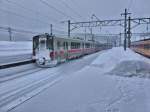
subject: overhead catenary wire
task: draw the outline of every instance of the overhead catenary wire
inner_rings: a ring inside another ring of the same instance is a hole
[[[4,9],[0,8],[0,11],[7,13],[9,13],[13,15],[14,16],[20,17],[25,20],[27,19],[37,21],[41,22],[39,23],[48,24],[48,25],[51,24],[45,21],[43,21],[38,18],[33,18],[29,16],[24,16],[26,15],[21,14],[11,11]],[[6,0],[8,3],[13,4],[27,11],[29,11],[35,13],[37,12],[29,8],[23,7],[25,6],[21,5],[18,3],[14,1]],[[68,16],[65,14],[64,12],[64,16]],[[64,29],[62,28],[58,27],[61,29]],[[60,29],[59,31],[61,31]],[[58,24],[58,23],[57,22],[57,24]]]
[[[27,30],[18,29],[14,28],[11,28],[11,32],[12,31],[17,32],[27,33],[32,34],[38,34],[42,32],[35,32]],[[10,28],[11,27],[8,27],[0,26],[0,29],[3,30],[8,31]]]
[[[60,0],[62,4],[63,4],[69,9],[76,15],[81,18],[83,18],[78,12],[68,5],[65,1],[61,0]]]
[[[28,8],[27,8],[22,5],[17,3],[17,2],[11,0],[7,0],[5,1],[11,4],[13,4],[29,12],[32,12],[36,14],[38,12],[32,9]],[[53,19],[51,16],[51,18],[45,15],[41,15],[45,17],[46,17],[46,18],[51,20],[55,22],[57,22],[59,22],[55,20],[57,19]]]
[[[66,33],[68,32],[57,29],[53,29],[54,32],[65,33]]]
[[[32,34],[39,34],[43,32],[38,32],[26,30],[13,28],[8,27],[0,26],[0,30],[7,31],[10,29],[12,30],[10,31],[17,32],[25,33]],[[59,33],[66,33],[68,32],[57,29],[54,28],[53,31]]]
[[[12,11],[7,10],[0,8],[0,11],[5,12],[10,14],[13,14],[15,16],[21,17],[23,19],[26,20],[26,19],[29,19],[29,20],[35,20],[35,21],[38,21],[41,22],[41,23],[46,24],[46,25],[51,23],[47,23],[48,22],[43,21],[36,18],[32,18],[30,16],[25,16]],[[25,19],[25,18],[27,18]]]
[[[10,13],[14,15],[15,16],[22,17],[20,18],[26,19],[24,18],[32,20],[36,20],[37,19],[27,17],[23,15],[21,15],[17,13],[3,9],[0,8],[0,11]],[[40,32],[35,32],[23,30],[16,29],[12,28],[11,30],[15,32],[20,32],[27,33],[36,34]],[[0,29],[7,30],[8,30],[8,27],[0,27]],[[44,23],[43,22],[44,21],[37,20],[40,22],[41,22],[44,24],[46,24],[46,25],[50,23],[44,22]],[[57,29],[57,31],[62,32],[61,30]]]
[[[36,13],[38,12],[32,9],[28,8],[27,8],[22,5],[21,5],[16,2],[8,0],[6,0],[8,3],[13,4],[29,12],[29,11],[35,13]],[[42,16],[46,17],[48,20],[52,20],[56,23],[54,24],[58,24],[60,22],[55,19],[53,19],[45,15]],[[50,23],[49,23],[40,19],[36,18],[36,20],[34,17],[34,20],[39,21],[41,23],[48,24],[52,24]],[[26,16],[21,15],[14,12],[9,12],[9,13],[13,13],[14,14],[15,13],[16,16],[20,16],[21,17],[26,18]],[[61,28],[57,26],[58,28],[63,29]],[[30,20],[32,19],[31,17]],[[5,11],[6,11],[6,10],[5,9]],[[8,12],[8,11],[7,10],[7,12]]]
[[[14,16],[15,17],[16,16],[16,17],[20,17],[21,19],[25,20],[26,22],[27,20],[33,20],[34,22],[37,21],[44,24],[47,25],[47,26],[50,25],[50,23],[46,21],[43,20],[41,20],[41,18],[38,18],[38,17],[37,18],[32,16],[26,16],[26,13],[20,13],[20,12],[16,12],[15,10],[9,10],[10,9],[2,8],[2,7],[0,9],[1,12],[4,12],[9,14],[12,14],[12,16]],[[34,10],[26,7],[24,5],[20,4],[18,2],[12,1],[11,0],[6,0],[6,2],[8,2],[7,4],[9,3],[9,4],[12,4],[21,8],[24,9],[24,12],[25,12],[26,9],[26,12],[28,11],[29,12],[37,13],[37,11]],[[22,30],[22,29],[15,29],[15,28],[11,28],[11,30],[12,32],[22,32],[22,33],[36,34],[41,32],[34,32],[34,31]],[[58,32],[63,34],[63,33],[67,33],[66,31],[63,31],[58,29],[54,29],[55,32]],[[10,30],[8,28],[10,28],[10,27],[0,27],[0,30],[5,30],[6,31]],[[64,13],[64,16],[68,17],[74,20],[75,19],[63,12]],[[50,18],[48,16],[43,15],[45,18]],[[75,9],[72,9],[72,11]],[[76,12],[77,15],[77,12]],[[75,11],[74,12],[75,13]],[[68,5],[68,4],[67,4]],[[68,7],[69,8],[69,7]],[[71,8],[71,7],[70,7]],[[57,8],[56,8],[57,9]],[[59,9],[58,9],[59,10]],[[79,15],[78,15],[79,16]],[[24,22],[24,21],[23,21]]]
[[[39,0],[41,3],[45,5],[51,9],[55,10],[56,12],[66,17],[68,17],[73,20],[75,21],[76,20],[72,17],[68,15],[62,11],[58,9],[52,5],[47,2],[43,0]]]
[[[13,16],[22,17],[20,18],[27,20],[25,19],[34,20],[36,21],[38,19],[27,17],[29,16],[25,16],[14,12],[3,9],[0,8],[0,11],[5,12],[11,14],[15,15]],[[27,33],[36,34],[40,32],[35,32],[23,30],[11,28],[12,31],[17,32]],[[0,27],[0,29],[7,30],[8,30],[8,27]],[[48,25],[46,24],[50,24],[49,23],[41,21],[42,20],[38,20],[39,22],[43,22],[41,23]]]
[[[26,20],[26,19],[38,21],[48,26],[49,26],[50,23],[48,23],[44,21],[42,21],[38,19],[32,18],[31,17],[22,15],[15,12],[10,11],[3,9],[0,8],[0,11],[12,14],[15,16],[21,17],[22,19]],[[60,29],[61,29],[61,28],[60,27]]]
[[[81,7],[76,0],[69,0],[77,9],[82,9],[81,8]],[[82,16],[85,20],[86,18]],[[86,9],[83,10],[86,11]],[[89,14],[88,16],[90,16]],[[80,11],[81,11],[82,10],[80,10]],[[66,0],[66,1],[67,1],[67,0]]]
[[[133,0],[130,0],[128,6],[128,12],[130,10],[133,3]]]

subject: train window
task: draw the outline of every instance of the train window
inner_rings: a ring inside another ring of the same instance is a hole
[[[145,44],[144,47],[144,49],[150,49],[150,44]]]
[[[80,48],[81,44],[79,42],[78,44],[78,48]]]
[[[150,49],[150,44],[147,44],[147,49]]]
[[[39,48],[38,47],[39,42],[38,39],[40,38],[34,37],[33,40],[33,49]]]
[[[63,42],[63,49],[66,49],[66,42]]]
[[[41,50],[44,49],[46,49],[46,38],[40,38],[40,41],[39,46]]]
[[[64,49],[68,49],[68,42],[63,42],[63,47]]]
[[[52,39],[48,38],[47,39],[47,49],[53,49],[53,43]]]
[[[71,49],[74,49],[75,47],[75,43],[73,42],[71,42]]]
[[[75,42],[71,42],[71,49],[79,49],[81,45],[80,44],[80,43]]]
[[[57,41],[57,48],[60,49],[61,45],[60,46],[60,41]]]
[[[66,42],[66,49],[68,49],[68,42]]]
[[[84,48],[84,43],[82,43],[82,48]]]
[[[80,46],[80,43],[77,43],[77,47],[79,50]]]
[[[90,48],[90,44],[88,43],[86,43],[85,46],[86,48]]]

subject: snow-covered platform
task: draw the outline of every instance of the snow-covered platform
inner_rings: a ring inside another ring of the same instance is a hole
[[[0,57],[11,56],[16,55],[27,54],[31,54],[32,52],[32,41],[0,41]]]
[[[6,41],[0,41],[0,65],[10,64],[13,63],[25,61],[33,59],[32,58],[32,42],[30,41],[23,41],[19,42],[21,41],[16,42],[12,41],[14,42]]]
[[[113,49],[95,54],[85,57],[81,60],[77,60],[74,64],[67,63],[68,67],[63,67],[61,74],[61,79],[41,93],[17,107],[11,110],[10,112],[150,112],[150,70],[150,60],[140,55],[135,53],[129,49],[125,52],[122,47],[113,48]],[[73,66],[78,64],[84,60],[86,61],[95,55],[98,55],[96,59],[92,60],[89,64],[89,61],[86,66],[84,66],[80,69],[72,70],[78,66]],[[48,74],[48,71],[53,69],[47,69],[43,74],[44,75]],[[66,72],[67,68],[68,70],[74,72]],[[61,65],[58,67],[65,66],[66,65]],[[10,106],[5,106],[8,107]]]

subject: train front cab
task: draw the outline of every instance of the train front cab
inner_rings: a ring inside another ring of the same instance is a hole
[[[52,36],[44,35],[38,35],[40,36],[33,37],[33,59],[36,60],[37,65],[41,66],[42,67],[49,67],[54,66],[58,63],[52,58],[54,57],[53,52],[53,48],[54,50],[53,45],[53,38]]]

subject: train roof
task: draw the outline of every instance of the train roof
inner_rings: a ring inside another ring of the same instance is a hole
[[[131,43],[135,42],[146,41],[150,40],[150,38],[145,38],[147,39],[136,40],[138,41],[134,41]]]
[[[54,37],[56,39],[61,39],[70,40],[77,41],[84,42],[86,41],[82,39],[77,37],[78,38],[73,37],[67,38],[69,37],[61,36],[50,35],[46,33],[44,34],[42,34],[34,36],[33,38],[39,38],[39,36],[42,36],[40,38],[46,38],[44,36],[46,35],[48,37]],[[92,42],[100,43],[97,41],[88,40],[85,42],[90,43],[94,43]]]

